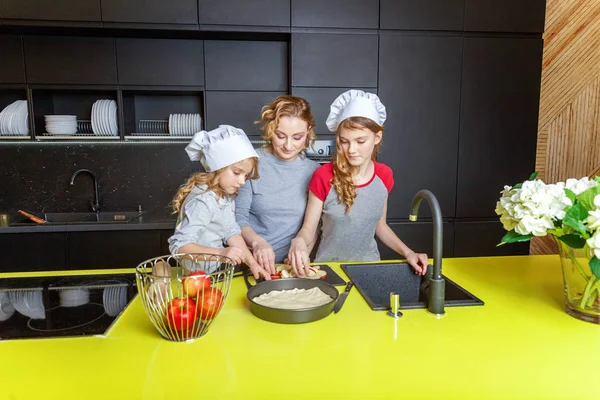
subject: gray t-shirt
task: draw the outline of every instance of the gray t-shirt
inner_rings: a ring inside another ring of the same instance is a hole
[[[330,182],[333,177],[333,167],[331,163],[324,165],[316,171],[310,183],[310,191],[324,202],[322,216],[322,235],[315,259],[316,262],[361,261],[374,261],[379,260],[380,256],[375,239],[375,232],[377,224],[383,215],[384,205],[393,186],[393,177],[392,170],[386,165],[374,162],[374,173],[369,182],[356,187],[357,196],[349,214],[345,214],[345,203],[339,203],[337,192]]]
[[[280,263],[287,257],[291,240],[295,237],[302,225],[308,197],[308,184],[314,171],[319,167],[318,163],[310,159],[299,157],[292,161],[282,161],[272,154],[265,148],[258,149],[259,157],[259,179],[249,181],[239,189],[236,199],[236,220],[241,228],[249,226],[272,246],[275,253],[275,262]]]

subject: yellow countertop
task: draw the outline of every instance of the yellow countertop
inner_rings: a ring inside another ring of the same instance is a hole
[[[0,341],[0,399],[338,399],[584,399],[600,399],[597,363],[600,352],[600,326],[575,319],[565,313],[559,256],[504,257],[443,259],[443,274],[485,301],[484,306],[446,308],[446,315],[439,320],[424,309],[404,310],[404,316],[397,320],[371,310],[356,289],[352,289],[341,312],[312,323],[297,325],[275,324],[258,319],[249,310],[243,278],[236,278],[225,306],[205,336],[191,343],[174,343],[162,339],[146,315],[138,297],[134,299],[105,337]]]

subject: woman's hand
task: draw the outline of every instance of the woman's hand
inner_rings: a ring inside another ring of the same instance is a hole
[[[290,251],[289,249],[288,258],[289,264],[291,264],[294,272],[298,276],[305,276],[308,272],[309,265],[310,261],[309,256],[309,251],[307,246],[305,242],[302,238],[296,238],[291,241]]]
[[[419,275],[425,275],[427,270],[428,262],[428,258],[427,254],[421,253],[416,253],[412,251],[405,256],[408,264],[412,266]]]
[[[266,271],[270,274],[276,274],[275,263],[275,256],[274,251],[271,245],[267,241],[263,240],[252,244],[252,252],[254,257],[260,266]]]
[[[222,249],[221,248],[220,255],[227,257],[233,260],[236,266],[242,263],[244,255],[244,251],[239,248],[234,246],[230,246]]]
[[[255,279],[257,279],[261,276],[266,280],[271,280],[271,276],[270,273],[265,270],[262,266],[255,262],[249,264],[249,268],[253,275]]]

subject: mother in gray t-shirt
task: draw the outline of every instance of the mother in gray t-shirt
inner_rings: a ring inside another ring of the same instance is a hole
[[[314,161],[305,157],[305,150],[316,141],[314,118],[307,100],[296,96],[286,95],[278,97],[270,104],[263,107],[261,118],[263,138],[268,144],[259,150],[259,178],[248,182],[239,189],[235,202],[236,219],[241,228],[242,235],[246,243],[250,247],[257,262],[270,273],[275,273],[274,263],[282,263],[287,256],[291,241],[296,235],[301,227],[307,202],[308,185],[313,173],[320,165]]]

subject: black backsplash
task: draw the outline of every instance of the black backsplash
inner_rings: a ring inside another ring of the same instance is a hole
[[[79,168],[87,168],[96,174],[98,180],[100,204],[106,211],[135,211],[140,204],[144,210],[169,213],[168,205],[177,189],[193,172],[202,170],[200,164],[189,160],[184,150],[186,144],[180,143],[69,143],[13,143],[0,146],[0,158],[3,166],[0,175],[0,212],[14,212],[20,208],[34,213],[51,212],[89,211],[89,200],[93,198],[93,182],[89,174],[81,174],[76,178],[74,187],[69,184],[71,176]]]

